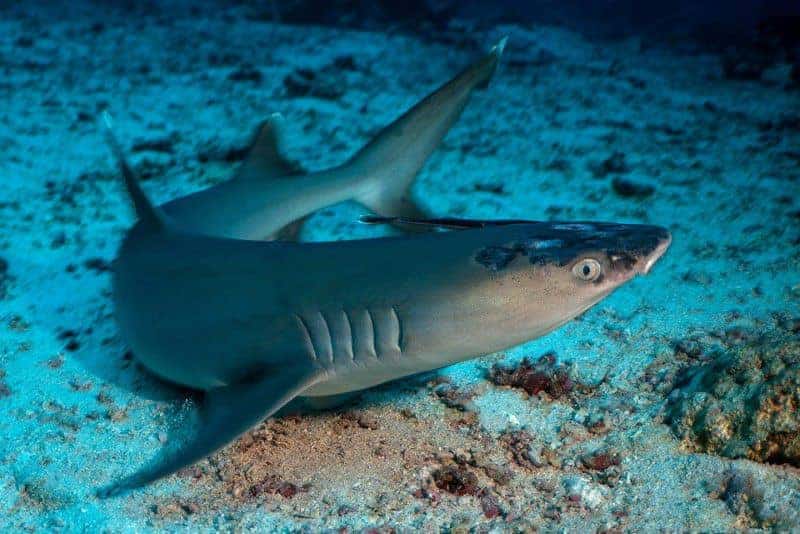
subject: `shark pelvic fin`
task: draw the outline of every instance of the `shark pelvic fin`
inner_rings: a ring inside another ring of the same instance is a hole
[[[312,369],[293,369],[289,368],[263,375],[256,379],[245,382],[240,382],[206,392],[199,427],[196,434],[181,446],[127,477],[98,491],[98,496],[102,498],[118,495],[125,491],[140,487],[176,472],[212,454],[234,440],[260,421],[270,416],[320,378],[319,372]]]
[[[486,87],[493,76],[505,46],[505,38],[487,53],[419,102],[393,122],[384,128],[340,169],[350,175],[363,177],[367,185],[355,199],[377,214],[417,218],[424,217],[424,211],[418,207],[412,198],[410,189],[414,179],[428,158],[461,114],[474,90]]]
[[[102,115],[103,122],[105,127],[106,139],[110,147],[124,181],[129,196],[132,202],[141,226],[152,231],[159,231],[166,227],[165,217],[161,210],[150,201],[142,188],[138,177],[131,167],[112,129],[112,121],[109,113],[105,111]]]
[[[246,156],[234,179],[241,180],[267,180],[305,173],[299,165],[285,157],[282,152],[282,132],[284,120],[280,114],[275,113],[257,127]]]

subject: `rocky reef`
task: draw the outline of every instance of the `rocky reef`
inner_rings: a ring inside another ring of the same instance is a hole
[[[678,372],[669,395],[665,420],[692,450],[716,454],[732,458],[744,458],[763,463],[788,464],[800,468],[800,347],[800,331],[796,320],[782,323],[783,327],[767,333],[753,333],[737,330],[724,337],[707,351],[692,343],[680,343],[676,352],[683,351],[697,361]]]

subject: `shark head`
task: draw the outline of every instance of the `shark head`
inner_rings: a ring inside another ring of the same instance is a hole
[[[665,228],[651,225],[587,222],[538,223],[531,233],[531,239],[522,245],[528,245],[527,256],[532,263],[545,264],[562,271],[577,289],[591,287],[595,290],[610,291],[639,274],[647,274],[671,243],[671,235]]]
[[[515,314],[517,326],[527,337],[548,332],[575,317],[639,274],[647,274],[671,244],[671,235],[665,228],[649,225],[585,222],[533,222],[520,227],[513,240],[496,246],[487,246],[478,251],[474,259],[501,279],[505,287],[510,286],[520,295]]]

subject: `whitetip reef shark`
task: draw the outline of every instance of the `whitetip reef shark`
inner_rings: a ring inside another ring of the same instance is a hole
[[[447,218],[428,219],[388,212],[363,219],[367,222],[452,230],[394,237],[317,243],[260,240],[317,208],[347,198],[397,198],[460,111],[471,89],[487,80],[503,47],[499,46],[385,130],[345,166],[308,182],[296,205],[290,190],[281,192],[284,204],[260,207],[256,201],[237,212],[237,195],[246,203],[250,186],[262,200],[279,196],[259,184],[259,168],[272,168],[277,152],[258,163],[252,157],[240,174],[248,176],[240,185],[222,186],[158,207],[149,201],[109,129],[109,139],[139,220],[124,239],[113,265],[113,302],[120,331],[141,364],[157,377],[204,393],[199,430],[190,439],[151,464],[98,492],[102,498],[150,483],[212,454],[296,397],[324,399],[509,348],[544,335],[584,312],[636,275],[647,273],[670,245],[671,233],[659,226],[594,222],[483,221]],[[370,205],[393,209],[406,203],[394,201]],[[213,191],[227,199],[215,204]]]

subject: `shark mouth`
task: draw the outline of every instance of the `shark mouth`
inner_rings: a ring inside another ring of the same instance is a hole
[[[637,273],[647,275],[652,267],[663,255],[672,242],[671,234],[667,234],[666,238],[661,241],[653,251],[649,255],[645,257],[637,264],[636,269]]]

